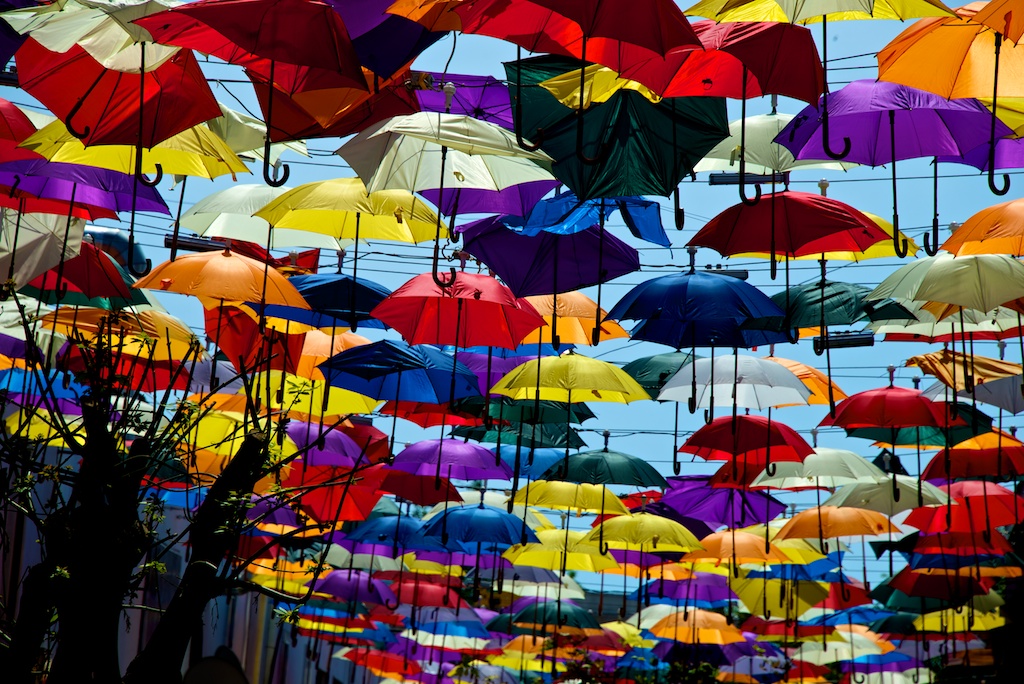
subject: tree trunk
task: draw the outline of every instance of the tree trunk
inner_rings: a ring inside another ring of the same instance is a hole
[[[253,431],[248,434],[238,451],[209,490],[195,517],[190,533],[191,557],[175,594],[144,648],[128,667],[124,680],[125,684],[177,684],[181,682],[181,669],[191,636],[200,623],[208,602],[223,592],[223,584],[218,576],[220,566],[227,554],[238,545],[238,521],[244,513],[228,503],[231,498],[251,493],[256,483],[264,473],[267,437],[264,433]]]

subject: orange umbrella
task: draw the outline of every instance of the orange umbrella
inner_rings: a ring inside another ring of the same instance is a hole
[[[889,532],[900,533],[900,529],[891,523],[887,517],[880,513],[863,509],[848,507],[821,506],[808,509],[793,516],[777,533],[776,539],[799,538],[809,539],[817,537],[821,539],[848,536],[866,536],[884,534]]]
[[[732,530],[728,530],[711,534],[700,540],[704,550],[691,551],[681,558],[685,561],[714,561],[717,565],[723,561],[730,562],[734,565],[748,563],[766,564],[790,562],[788,557],[779,549],[773,545],[769,545],[767,551],[764,538],[754,534]]]
[[[948,387],[955,387],[957,391],[970,390],[971,386],[993,380],[1021,375],[1023,366],[1016,363],[943,349],[939,351],[910,357],[905,364],[908,367],[919,367],[922,372],[932,375]],[[957,371],[958,365],[962,368],[962,372]]]
[[[544,319],[547,325],[533,331],[523,340],[524,344],[537,342],[552,343],[553,336],[557,336],[561,344],[592,345],[595,338],[595,328],[599,327],[595,316],[598,310],[595,302],[581,292],[574,291],[553,295],[542,295],[528,296],[523,298],[530,303]],[[600,339],[629,338],[628,334],[617,322],[605,319],[607,311],[600,309]]]
[[[296,289],[287,279],[267,264],[232,252],[226,248],[223,252],[209,252],[185,255],[159,265],[145,277],[136,282],[133,287],[167,291],[209,299],[219,302],[264,302],[268,304],[278,304],[308,310],[309,306]]]
[[[739,629],[729,624],[725,616],[715,612],[697,609],[679,611],[662,619],[649,630],[657,637],[675,640],[683,643],[724,645],[731,643],[739,643],[746,640]]]
[[[1002,34],[1004,38],[1017,43],[1024,34],[1024,11],[1019,0],[991,0],[976,11],[972,21],[983,24]]]
[[[838,385],[831,381],[825,373],[811,366],[793,360],[770,356],[765,358],[783,366],[795,374],[800,380],[811,392],[811,396],[807,398],[807,403],[812,405],[816,404],[829,405],[829,388],[831,384],[832,395],[837,402],[847,398],[847,394],[840,389]]]
[[[976,254],[1009,254],[1017,256],[1024,256],[1024,200],[1018,199],[988,207],[972,215],[941,245],[943,249],[957,256]]]

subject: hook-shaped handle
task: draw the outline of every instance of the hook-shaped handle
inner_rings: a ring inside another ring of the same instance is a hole
[[[584,111],[581,99],[580,109],[577,112],[576,141],[576,148],[575,150],[577,159],[585,165],[592,166],[600,164],[606,161],[611,154],[612,146],[610,142],[602,141],[598,143],[599,147],[597,155],[593,157],[588,156],[583,152],[584,142],[584,124],[583,117]]]
[[[923,244],[925,252],[930,256],[935,256],[939,250],[940,246],[939,231],[939,222],[938,217],[933,217],[931,231],[923,234]]]
[[[13,198],[19,186],[22,181],[22,174],[15,174],[14,181],[11,185],[8,191],[8,197]]]
[[[445,281],[439,278],[436,269],[436,263],[434,268],[430,273],[435,284],[444,289],[448,289],[453,287],[458,273],[454,267],[450,267],[450,276],[449,280]]]
[[[674,222],[677,231],[680,231],[684,230],[685,218],[685,211],[681,204],[680,190],[678,184],[673,193]]]
[[[762,191],[759,184],[754,184],[755,194],[753,197],[746,197],[743,176],[743,171],[741,171],[741,177],[739,183],[739,195],[742,203],[747,206],[754,206],[758,204],[762,195]]]
[[[826,155],[831,159],[838,161],[847,157],[851,150],[851,141],[849,137],[843,137],[843,147],[840,152],[836,152],[831,148],[829,132],[829,120],[827,106],[822,114],[822,125],[823,149]]]
[[[1010,186],[1010,177],[1006,174],[1002,174],[1003,183],[1002,187],[997,187],[995,180],[995,171],[993,167],[994,161],[994,152],[990,154],[990,162],[988,170],[988,184],[991,192],[999,197],[1005,195],[1009,192]]]
[[[157,163],[155,165],[156,172],[154,178],[150,180],[141,174],[136,176],[137,181],[144,186],[152,188],[157,186],[162,180],[164,176],[164,172],[161,164]]]
[[[145,259],[145,265],[144,269],[140,271],[135,268],[134,250],[135,242],[134,233],[130,232],[128,237],[127,258],[127,270],[135,277],[140,278],[149,274],[152,269],[152,261],[148,258]]]
[[[400,603],[397,599],[392,602],[391,599],[386,599],[383,604],[388,610],[393,611],[399,607]]]
[[[265,139],[263,161],[263,177],[266,184],[272,187],[280,187],[286,184],[290,176],[290,170],[288,164],[282,164],[280,168],[280,176],[277,168],[272,166],[270,162],[270,155],[271,143],[268,130],[268,134]]]
[[[844,602],[848,602],[852,599],[852,595],[848,586],[846,582],[840,580],[839,584],[841,597]]]
[[[854,671],[851,676],[852,680],[855,684],[864,684],[867,680],[866,674]]]
[[[681,463],[678,459],[678,451],[674,451],[673,456],[673,471],[675,475],[679,475],[681,472]]]
[[[704,420],[705,424],[710,424],[714,419],[713,413],[713,409],[714,408],[710,407],[704,410]]]
[[[765,470],[766,474],[770,477],[774,477],[777,472],[777,463],[768,461],[766,464]]]
[[[905,258],[909,252],[909,241],[904,237],[901,238],[898,227],[898,217],[894,216],[893,229],[893,244],[895,253],[898,258]]]
[[[521,72],[522,48],[517,45],[516,74],[516,80],[514,118],[513,125],[515,132],[517,143],[521,148],[527,151],[534,151],[539,150],[544,140],[543,128],[537,128],[533,138],[537,142],[532,144],[524,139],[522,134],[523,126],[523,117]]]
[[[91,132],[91,126],[86,126],[80,130],[76,128],[72,122],[84,104],[84,98],[77,101],[68,113],[64,122],[67,129],[70,134],[77,139],[81,140],[89,136]]]

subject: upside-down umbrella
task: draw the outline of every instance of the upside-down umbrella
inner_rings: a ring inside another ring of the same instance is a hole
[[[922,19],[907,28],[878,53],[879,79],[903,84],[931,92],[946,98],[992,98],[989,132],[988,183],[993,194],[1004,195],[1009,191],[1009,178],[1005,175],[1002,187],[996,186],[994,158],[1000,123],[997,116],[998,97],[1024,97],[1024,84],[1018,76],[1024,60],[1024,50],[1014,45],[1003,45],[1003,35],[989,26],[972,21],[977,11],[986,5],[975,2],[956,9],[954,15]],[[999,80],[1001,68],[1004,76],[1001,88]]]
[[[813,105],[805,108],[775,139],[787,148],[799,159],[827,159],[820,123],[827,116],[834,133],[853,141],[845,160],[872,166],[890,164],[892,173],[894,241],[898,239],[899,224],[896,166],[897,160],[948,155],[961,155],[984,143],[986,138],[985,126],[993,116],[979,101],[966,99],[953,100],[903,85],[858,79],[829,96],[826,115]],[[931,235],[925,233],[925,250],[932,256],[938,251],[938,197],[936,193]],[[894,242],[895,253],[902,258],[908,253],[909,242]],[[996,130],[998,138],[1011,134],[1009,127],[1000,123]],[[934,162],[934,181],[937,187],[938,164]]]
[[[724,100],[717,98],[669,98],[655,104],[636,90],[620,89],[603,102],[584,107],[583,97],[577,107],[567,106],[544,87],[544,82],[575,70],[582,81],[587,70],[581,70],[578,62],[555,56],[541,56],[505,64],[506,76],[514,86],[512,94],[517,113],[517,134],[532,141],[552,158],[552,172],[581,199],[643,195],[669,196],[702,156],[729,134]]]

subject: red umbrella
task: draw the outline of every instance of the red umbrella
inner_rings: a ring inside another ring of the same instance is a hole
[[[64,263],[62,277],[59,277],[59,269],[52,269],[38,276],[30,282],[28,286],[42,290],[66,290],[71,286],[89,298],[101,297],[130,299],[132,295],[124,281],[123,277],[110,256],[90,244],[82,242],[80,254]]]
[[[43,159],[41,155],[26,149],[17,146],[37,130],[25,113],[12,103],[6,100],[0,99],[0,158],[3,162],[20,160]]]
[[[802,462],[814,449],[793,429],[769,418],[757,415],[739,415],[734,418],[730,416],[720,417],[699,429],[679,448],[679,452],[692,454],[708,460],[732,460],[732,467],[726,466],[721,471],[720,483],[748,484],[763,470],[774,470],[772,463],[781,461]],[[732,475],[726,476],[724,471],[729,471]]]
[[[439,488],[435,476],[422,476],[388,468],[386,477],[381,485],[381,490],[417,505],[430,506],[447,501],[458,502],[463,500],[457,489],[446,478],[441,478]]]
[[[188,368],[178,361],[156,361],[122,353],[116,356],[116,360],[111,366],[98,369],[100,378],[111,382],[119,391],[132,392],[155,392],[170,389],[188,391],[190,382]],[[96,372],[94,359],[86,357],[77,345],[69,345],[59,360],[59,368],[71,372]]]
[[[852,582],[841,585],[835,582],[829,584],[829,595],[821,602],[814,607],[832,610],[842,610],[857,606],[870,604],[872,600],[864,586]]]
[[[300,360],[305,334],[289,334],[268,328],[261,330],[258,322],[239,308],[221,304],[216,307],[204,310],[206,334],[227,357],[237,371],[250,373],[259,370],[283,370],[290,373],[296,373]]]
[[[939,487],[948,492],[951,499],[963,504],[970,504],[975,508],[981,508],[985,514],[987,523],[984,529],[988,530],[995,526],[1019,523],[1021,513],[1024,509],[1024,499],[1008,489],[992,482],[973,480],[965,480]]]
[[[192,52],[183,49],[165,63],[143,75],[108,69],[77,45],[63,53],[50,52],[30,37],[16,54],[19,84],[61,119],[73,134],[81,134],[84,145],[137,145],[148,148],[191,127],[221,115],[220,108]]]
[[[910,596],[946,599],[962,602],[973,596],[986,594],[996,582],[993,578],[977,578],[970,572],[951,574],[912,570],[907,566],[888,581],[888,586]]]
[[[350,649],[341,656],[382,676],[394,674],[404,677],[411,677],[423,671],[417,662],[401,655],[378,650],[372,650]]]
[[[191,48],[243,66],[269,83],[292,83],[292,93],[302,90],[319,103],[324,93],[351,88],[365,88],[366,80],[343,20],[330,4],[316,0],[200,0],[135,20],[160,43]],[[287,182],[288,170],[285,165],[279,178],[271,177],[269,157],[270,135],[265,142],[264,180],[277,188]],[[273,98],[269,98],[265,113],[268,131],[273,127]],[[317,84],[316,95],[297,84],[312,78]]]
[[[453,412],[447,404],[433,404],[420,402],[402,401],[398,402],[390,401],[379,409],[380,414],[398,417],[425,428],[441,425],[452,426],[478,426],[484,424],[484,418],[472,415],[458,412]]]
[[[401,603],[419,607],[467,607],[470,605],[454,590],[444,585],[431,582],[422,582],[415,578],[411,579],[406,578],[392,584],[391,589]]]
[[[927,465],[921,475],[922,480],[937,480],[991,478],[1002,480],[1014,480],[1024,474],[1024,446],[1007,435],[1007,444],[1001,447],[973,448],[960,448],[954,447],[938,452]]]
[[[981,533],[986,539],[991,538],[993,529],[998,526],[1015,524],[1018,518],[1012,511],[1000,506],[987,513],[984,504],[978,500],[964,499],[962,500],[951,500],[951,504],[932,507],[922,507],[913,509],[906,519],[906,524],[916,528],[925,534],[937,534],[947,532],[970,533]]]
[[[741,203],[728,208],[712,219],[688,242],[688,246],[706,247],[714,249],[724,256],[753,252],[771,252],[773,264],[777,253],[793,258],[833,251],[848,251],[859,252],[881,241],[890,240],[891,236],[860,211],[842,202],[816,194],[796,191],[785,191],[768,194],[754,206]]]
[[[437,274],[422,274],[413,278],[391,294],[372,311],[371,315],[398,331],[411,344],[453,344],[459,347],[488,346],[515,349],[529,333],[545,324],[544,320],[529,302],[515,297],[508,288],[490,276],[455,271],[447,283],[440,284]]]
[[[987,541],[982,534],[975,532],[943,532],[945,533],[919,535],[914,544],[913,552],[923,554],[941,554],[954,552],[960,549],[968,549],[972,555],[1002,555],[1013,552],[1013,548],[1005,537],[1000,534],[991,535]]]
[[[35,198],[27,195],[23,192],[7,186],[0,186],[0,207],[26,213],[40,213],[67,216],[70,210],[71,217],[93,222],[102,219],[109,219],[118,220],[118,214],[112,210],[76,202],[70,206],[66,201]],[[13,197],[9,194],[13,191],[15,193]],[[0,141],[0,148],[2,148],[2,141]]]
[[[335,428],[346,435],[358,444],[363,450],[368,460],[372,463],[381,463],[391,458],[390,444],[387,434],[367,423],[346,421]]]
[[[820,426],[837,426],[848,430],[862,428],[941,427],[967,424],[962,418],[947,417],[947,404],[931,401],[918,390],[890,386],[853,394],[837,404],[835,417],[827,416],[821,421]]]

